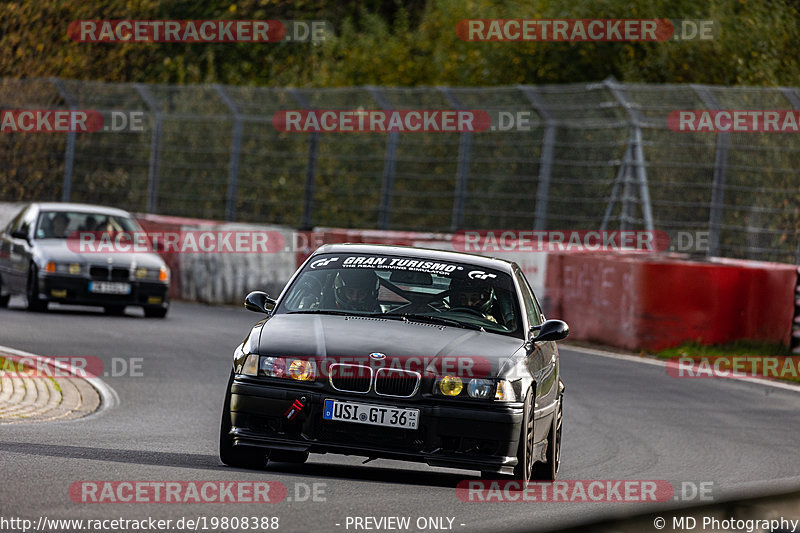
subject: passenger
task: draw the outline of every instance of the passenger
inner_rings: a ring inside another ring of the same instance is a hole
[[[494,299],[494,290],[491,286],[484,283],[472,280],[452,278],[449,289],[450,293],[449,299],[451,308],[466,308],[471,309],[481,314],[485,319],[496,323],[497,319],[492,314]]]

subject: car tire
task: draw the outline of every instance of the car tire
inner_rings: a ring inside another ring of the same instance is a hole
[[[0,308],[7,308],[9,304],[10,298],[10,294],[4,295],[2,295],[2,287],[3,283],[1,275],[0,278]]]
[[[533,398],[535,394],[533,389],[527,390],[523,413],[523,423],[521,429],[519,446],[518,447],[518,464],[514,467],[513,479],[524,482],[528,482],[531,478],[534,460],[532,456],[535,443],[534,440],[534,423]]]
[[[220,431],[219,456],[223,463],[232,467],[252,469],[263,469],[266,465],[266,454],[265,450],[255,447],[243,446],[235,447],[230,432],[232,426],[230,412],[231,388],[233,381],[233,371],[231,371],[227,387],[222,413]]]
[[[116,316],[120,316],[124,315],[125,311],[125,306],[121,305],[109,305],[104,307],[104,311],[106,315]]]
[[[163,307],[144,307],[144,314],[146,318],[164,318],[167,314],[168,308]]]
[[[274,462],[280,462],[300,464],[305,463],[309,456],[309,451],[271,450],[268,455],[268,463]]]
[[[554,414],[550,432],[549,431],[546,456],[547,462],[538,462],[533,466],[532,479],[539,481],[555,481],[557,477],[560,466],[561,442],[563,411],[562,405],[563,399],[561,396],[558,401],[558,406]]]
[[[37,312],[47,311],[47,302],[40,299],[38,293],[38,283],[37,268],[32,262],[29,268],[28,278],[26,286],[26,294],[28,302],[27,307],[28,311]]]

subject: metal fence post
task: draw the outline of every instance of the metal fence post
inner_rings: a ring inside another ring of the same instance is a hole
[[[630,156],[629,162],[635,173],[635,182],[639,187],[639,199],[646,231],[654,231],[654,225],[646,168],[646,164],[642,147],[642,128],[643,122],[641,114],[633,105],[625,93],[623,86],[611,77],[603,81],[620,105],[624,108],[628,115],[631,127],[629,140],[630,152],[626,151],[626,156]],[[622,222],[632,221],[630,199],[630,178],[626,172],[623,193],[623,209]],[[627,229],[627,223],[625,223],[621,229]]]
[[[161,146],[162,124],[162,114],[157,102],[146,85],[135,83],[134,87],[145,102],[153,116],[153,129],[151,137],[150,156],[148,170],[148,183],[146,203],[146,211],[149,213],[157,213],[159,168]]]
[[[457,164],[456,187],[454,193],[454,201],[451,225],[451,231],[455,232],[463,226],[465,208],[467,193],[467,184],[469,175],[471,152],[472,132],[466,131],[460,134],[459,150],[458,155]],[[457,98],[448,87],[439,87],[439,91],[443,94],[452,108],[462,111],[463,107]]]
[[[241,113],[235,102],[221,85],[215,84],[214,87],[216,91],[225,104],[232,113],[234,122],[233,126],[230,153],[228,181],[226,197],[225,220],[230,222],[235,220],[238,185],[238,175],[239,171],[243,128],[243,122]]]
[[[316,167],[318,156],[319,132],[312,132],[310,137],[304,203],[304,207],[301,224],[302,229],[311,229],[313,220],[313,199],[314,195]],[[297,89],[291,88],[287,90],[291,96],[296,100],[303,110],[311,110],[310,104],[304,95]]]
[[[800,109],[800,97],[794,89],[786,87],[783,87],[779,89],[783,96],[791,103],[792,107],[796,110]],[[796,253],[795,264],[800,265],[800,231],[798,231],[798,241]]]
[[[74,164],[76,131],[69,131],[67,135],[65,152],[64,173],[62,191],[62,202],[69,202],[71,199],[71,193]],[[52,77],[48,79],[64,100],[70,110],[75,111],[78,106],[78,102],[66,88],[62,80],[57,78]]]
[[[549,194],[556,136],[556,122],[549,110],[544,100],[534,87],[518,85],[517,87],[521,90],[545,122],[545,129],[541,149],[539,173],[534,219],[534,229],[538,231],[546,230]]]
[[[717,132],[711,203],[710,204],[708,249],[706,255],[710,257],[719,255],[720,239],[726,181],[728,156],[730,141],[730,133],[726,132]],[[720,109],[719,103],[706,86],[691,84],[693,88],[708,109],[713,110]]]
[[[384,230],[388,229],[391,213],[391,206],[394,187],[394,182],[396,163],[396,152],[399,141],[399,132],[395,130],[388,132],[385,154],[379,210],[378,225],[378,229]],[[388,111],[392,107],[380,91],[378,87],[368,85],[367,89],[382,109]]]

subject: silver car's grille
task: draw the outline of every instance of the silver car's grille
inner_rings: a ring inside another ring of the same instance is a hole
[[[377,370],[375,377],[375,389],[376,393],[383,396],[402,397],[411,397],[417,392],[421,379],[421,375],[417,372],[403,370],[390,368],[381,368]]]
[[[330,366],[329,371],[329,382],[334,389],[339,391],[365,394],[370,391],[372,379],[372,369],[366,366],[340,363],[335,363]]]
[[[90,276],[93,280],[104,281],[128,281],[130,274],[129,268],[104,266],[91,266],[89,270]]]

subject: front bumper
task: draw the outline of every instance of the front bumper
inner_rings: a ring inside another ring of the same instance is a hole
[[[423,462],[435,466],[479,470],[510,475],[517,463],[517,449],[523,416],[522,406],[501,406],[480,404],[474,406],[446,405],[446,399],[421,398],[415,401],[387,398],[367,398],[327,391],[278,387],[257,382],[238,375],[231,388],[231,434],[235,445],[259,446],[264,448],[342,454]],[[417,429],[413,430],[326,420],[321,417],[325,398],[420,409],[420,421]],[[303,410],[290,421],[285,414],[293,402],[305,397]]]
[[[93,281],[87,277],[52,274],[40,274],[38,282],[40,299],[44,301],[71,304],[96,305],[128,305],[166,308],[169,304],[169,283],[157,281],[124,280],[124,283],[129,283],[132,291],[128,294],[106,294],[89,292],[89,283]]]

